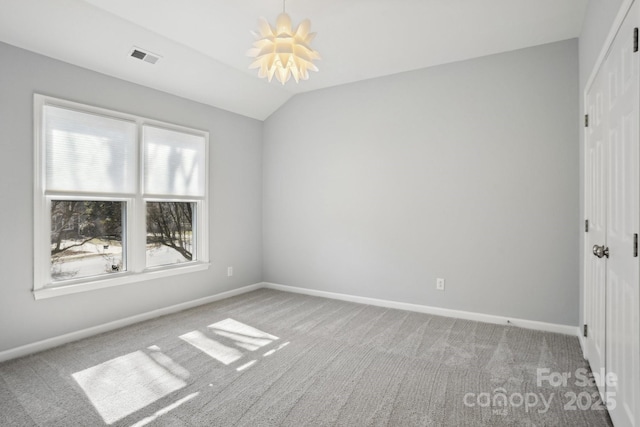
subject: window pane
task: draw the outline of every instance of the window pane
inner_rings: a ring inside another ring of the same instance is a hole
[[[191,261],[195,259],[193,251],[194,243],[193,229],[195,208],[195,203],[187,202],[147,202],[147,239],[146,258],[148,267],[175,264]]]
[[[125,217],[125,202],[101,201],[85,201],[51,200],[51,277],[55,281],[86,277],[103,275],[125,270],[122,245],[123,239],[123,221]]]
[[[73,191],[99,193],[132,193],[136,191],[136,123],[127,121],[65,109],[48,105],[44,107],[46,167],[46,189],[50,191]]]
[[[203,197],[205,192],[205,137],[148,126],[143,126],[144,140],[144,188],[145,194],[160,195],[173,195]]]

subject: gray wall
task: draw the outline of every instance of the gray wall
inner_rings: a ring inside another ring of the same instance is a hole
[[[0,351],[145,312],[262,281],[261,233],[262,123],[257,121],[93,72],[0,43],[0,147],[0,194],[2,202],[0,217],[2,243],[0,247]],[[210,256],[213,264],[209,270],[184,276],[144,282],[106,289],[36,301],[32,297],[33,277],[33,92],[68,99],[209,131],[211,148]],[[226,266],[234,265],[234,277],[226,278]]]
[[[578,104],[578,45],[576,39],[297,95],[264,123],[263,208],[264,280],[306,288],[570,325],[578,324],[578,229],[575,224],[579,214]],[[446,277],[446,292],[435,291],[435,277]]]
[[[579,101],[580,115],[584,114],[584,92],[588,80],[595,66],[596,61],[602,49],[614,20],[622,4],[622,0],[590,0],[588,4],[583,25],[582,33],[579,40],[579,78],[580,82]],[[580,249],[584,246],[583,224],[584,220],[584,137],[583,127],[580,125],[580,150],[579,154],[580,164],[580,214],[578,220],[580,231]],[[583,291],[584,261],[581,252],[579,269],[580,277],[580,296],[579,300],[580,318],[580,324],[583,324]]]

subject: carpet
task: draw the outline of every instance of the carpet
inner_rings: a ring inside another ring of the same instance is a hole
[[[0,426],[10,426],[448,426],[611,426],[610,418],[599,397],[576,337],[410,312],[265,289],[259,290],[141,323],[0,364]]]

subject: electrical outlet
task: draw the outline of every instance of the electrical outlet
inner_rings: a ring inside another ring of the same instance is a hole
[[[229,277],[233,276],[233,267],[231,266],[230,265],[227,269],[227,276]]]
[[[445,289],[445,279],[443,278],[437,278],[436,283],[436,289],[442,291],[446,290]]]

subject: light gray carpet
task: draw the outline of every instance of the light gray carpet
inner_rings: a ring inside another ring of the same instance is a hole
[[[607,412],[587,406],[587,397],[597,395],[595,388],[576,384],[575,370],[587,367],[575,337],[375,307],[264,289],[114,331],[0,365],[0,426],[73,426],[130,425],[187,426],[371,426],[611,426]],[[547,368],[550,373],[572,373],[566,384],[554,387],[547,381],[537,384],[537,368]],[[506,405],[495,397],[502,393],[507,399]],[[542,399],[550,403],[546,412]],[[572,396],[582,399],[572,404]]]

